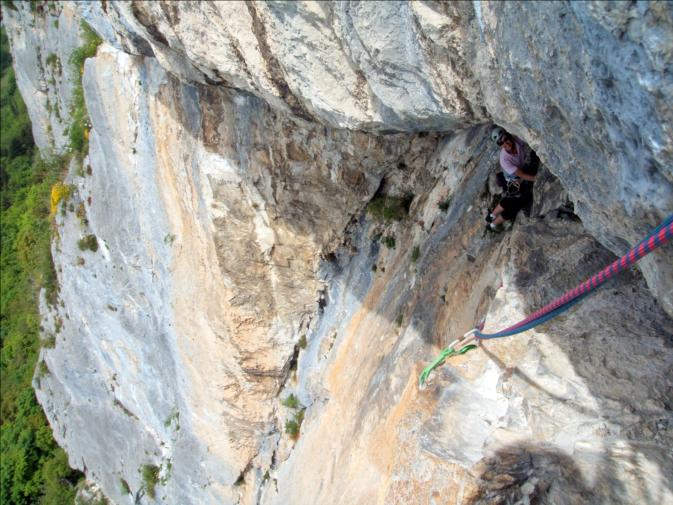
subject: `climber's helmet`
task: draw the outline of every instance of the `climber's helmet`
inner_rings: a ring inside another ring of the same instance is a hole
[[[503,129],[499,127],[495,127],[492,131],[491,133],[491,137],[492,141],[496,143],[500,147],[508,137],[508,134]]]

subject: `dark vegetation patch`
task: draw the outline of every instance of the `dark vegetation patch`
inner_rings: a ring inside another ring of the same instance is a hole
[[[285,431],[291,438],[296,440],[299,436],[302,423],[303,423],[305,412],[305,408],[294,394],[291,394],[280,403],[285,407],[294,411],[294,413],[292,417],[286,420],[285,425]]]
[[[398,197],[383,195],[378,195],[371,200],[367,207],[367,212],[375,221],[379,222],[388,223],[394,221],[401,221],[405,219],[408,214],[410,205],[414,196]]]
[[[387,248],[391,249],[395,249],[396,245],[396,241],[395,237],[391,235],[392,236],[386,236],[381,239],[381,241]]]
[[[438,207],[438,208],[444,212],[446,212],[449,208],[451,203],[451,199],[452,198],[448,197],[439,202]]]
[[[97,239],[95,235],[89,234],[84,237],[78,241],[78,245],[79,249],[83,251],[88,250],[95,252],[97,251],[99,247]]]
[[[131,493],[130,487],[127,481],[122,478],[120,480],[120,487],[121,493],[123,496],[128,495],[132,494]]]
[[[140,468],[143,486],[148,496],[153,499],[156,497],[156,486],[159,482],[159,477],[160,469],[158,466],[150,464],[145,464]]]
[[[411,258],[412,263],[416,263],[420,257],[420,246],[416,245],[413,249],[412,251]]]
[[[297,398],[294,394],[291,394],[281,402],[284,407],[295,409],[299,406],[299,402]]]

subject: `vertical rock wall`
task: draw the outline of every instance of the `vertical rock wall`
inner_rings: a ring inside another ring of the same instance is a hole
[[[511,323],[593,271],[626,247],[673,209],[670,130],[671,82],[665,67],[670,56],[671,8],[663,3],[626,4],[370,2],[317,3],[205,2],[67,2],[42,20],[24,6],[4,12],[21,86],[41,149],[65,147],[65,130],[44,98],[58,95],[60,110],[69,108],[69,87],[57,93],[42,62],[52,50],[65,62],[74,44],[80,14],[108,41],[85,66],[83,83],[92,126],[89,157],[67,178],[77,189],[58,222],[54,253],[61,287],[58,307],[44,307],[45,331],[56,336],[56,348],[42,352],[51,373],[38,381],[38,397],[69,457],[117,503],[485,503],[498,498],[556,503],[672,503],[671,321],[656,303],[670,312],[673,279],[669,249],[632,272],[568,315],[518,339],[489,344],[441,369],[426,392],[416,389],[417,373],[437,350],[487,316],[489,330]],[[531,143],[545,162],[536,208],[506,236],[484,235],[482,216],[493,200],[485,181],[497,164],[495,147],[488,143],[489,121],[501,123]],[[363,211],[368,201],[379,194],[410,198],[409,216],[402,222],[377,223]],[[283,431],[298,412],[279,403],[292,392],[306,411],[297,441]],[[140,474],[144,464],[160,467],[157,495],[151,498]],[[569,196],[583,223],[557,218],[555,207]],[[98,251],[80,250],[78,239],[95,234]],[[127,482],[132,495],[122,495],[121,481]]]
[[[35,3],[34,8],[18,3],[14,9],[3,5],[3,23],[6,28],[11,43],[16,79],[31,119],[34,141],[41,151],[47,153],[63,153],[68,147],[67,127],[69,123],[72,95],[73,81],[80,78],[78,71],[70,62],[71,53],[81,44],[79,26],[82,18],[73,2],[52,2],[43,4]]]

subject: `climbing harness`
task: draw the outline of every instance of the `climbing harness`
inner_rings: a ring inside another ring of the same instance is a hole
[[[424,369],[419,379],[420,385],[422,386],[432,370],[443,363],[446,358],[465,353],[477,347],[470,341],[508,337],[528,330],[553,318],[572,307],[614,276],[633,265],[643,257],[666,243],[673,238],[673,214],[670,214],[661,224],[639,243],[624,255],[573,289],[569,290],[529,316],[508,328],[492,334],[482,333],[483,323],[466,333],[463,338],[453,342],[443,351],[439,358]]]
[[[522,196],[521,189],[521,179],[517,177],[512,179],[505,178],[506,182],[506,186],[505,190],[503,194],[503,198],[517,198]]]

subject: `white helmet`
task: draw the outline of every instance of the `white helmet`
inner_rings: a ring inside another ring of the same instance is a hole
[[[491,135],[491,140],[499,145],[500,145],[505,138],[507,134],[506,133],[503,129],[499,127],[496,127],[492,130]]]

